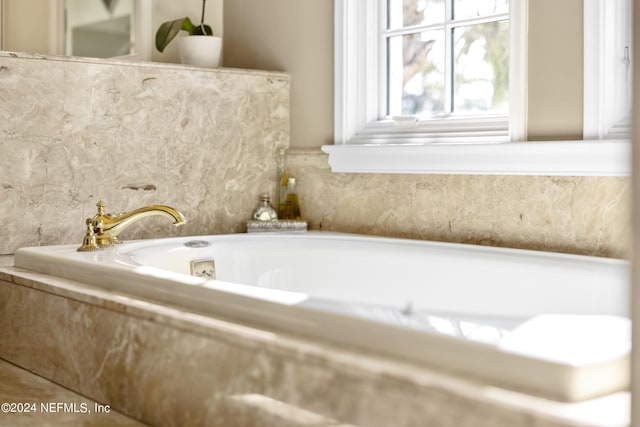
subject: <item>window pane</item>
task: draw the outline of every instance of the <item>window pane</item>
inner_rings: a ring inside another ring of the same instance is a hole
[[[453,4],[454,12],[454,19],[458,19],[471,18],[495,14],[502,13],[509,13],[509,0],[455,0]]]
[[[509,62],[508,58],[509,50],[509,29],[507,20],[489,23],[462,27],[454,29],[454,112],[460,112],[464,113],[485,111],[508,112]]]
[[[442,114],[444,109],[445,73],[445,43],[443,31],[429,31],[407,35],[391,37],[388,41],[388,115],[425,115],[430,116]]]
[[[388,29],[396,29],[405,27],[443,22],[445,18],[445,0],[388,0]]]

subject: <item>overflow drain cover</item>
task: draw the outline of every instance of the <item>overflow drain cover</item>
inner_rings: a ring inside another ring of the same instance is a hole
[[[205,259],[203,260],[194,260],[190,261],[190,271],[192,276],[203,278],[210,280],[216,280],[215,261],[212,259]]]

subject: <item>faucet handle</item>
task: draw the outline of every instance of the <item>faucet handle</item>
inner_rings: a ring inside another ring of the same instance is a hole
[[[104,217],[109,219],[113,219],[117,218],[126,214],[128,212],[112,213],[105,213],[105,204],[103,201],[99,201],[96,205],[98,209],[97,212],[97,217]]]
[[[105,203],[101,200],[96,204],[97,208],[97,215],[104,215],[105,209]]]

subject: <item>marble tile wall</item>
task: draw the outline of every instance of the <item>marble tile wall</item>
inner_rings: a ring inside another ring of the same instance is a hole
[[[164,218],[147,218],[144,224],[136,223],[121,235],[125,239],[178,235],[242,232],[261,192],[274,192],[278,149],[289,146],[289,80],[285,74],[241,70],[200,70],[168,65],[66,60],[0,53],[0,246],[0,254],[8,254],[23,246],[81,242],[85,218],[94,214],[96,201],[103,198],[109,211],[120,212],[151,204],[167,204],[185,213],[189,223],[179,228],[170,227]],[[535,249],[613,257],[628,256],[630,224],[630,179],[601,177],[558,177],[334,174],[329,169],[325,155],[318,150],[293,150],[287,156],[289,172],[296,177],[304,214],[314,229]]]
[[[482,427],[532,426],[541,427],[607,427],[628,425],[628,393],[575,404],[564,404],[492,387],[407,363],[257,327],[206,317],[96,289],[87,289],[73,282],[5,268],[0,271],[0,357],[36,373],[147,424],[160,427],[194,425],[264,427],[314,426],[355,427],[471,426]]]
[[[182,211],[189,223],[179,228],[170,227],[165,218],[145,218],[145,225],[135,224],[121,234],[124,239],[161,236],[240,232],[255,207],[262,192],[275,190],[277,151],[289,145],[289,78],[284,74],[227,69],[207,70],[162,64],[59,59],[0,52],[0,254],[14,253],[17,247],[81,242],[84,234],[84,219],[95,214],[95,203],[102,198],[110,212],[121,212],[152,204],[165,204]]]
[[[327,156],[319,150],[307,149],[288,150],[287,162],[289,174],[296,177],[303,216],[309,221],[311,228],[318,229],[420,239],[488,245],[624,258],[629,255],[631,226],[630,203],[630,179],[626,177],[551,177],[517,176],[345,174],[332,173],[327,162]]]

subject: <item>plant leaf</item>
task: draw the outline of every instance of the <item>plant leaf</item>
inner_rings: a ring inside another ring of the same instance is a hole
[[[194,28],[192,35],[205,35],[212,36],[213,34],[211,27],[209,25],[203,24],[205,25],[199,25],[195,27]]]
[[[176,36],[182,28],[191,34],[193,30],[193,25],[188,17],[170,21],[168,21],[161,24],[156,33],[155,44],[157,51],[163,52],[166,47]],[[191,31],[188,30],[190,25]]]
[[[181,25],[181,29],[185,31],[190,35],[193,35],[195,27],[190,19],[191,18],[185,17],[182,22]]]

